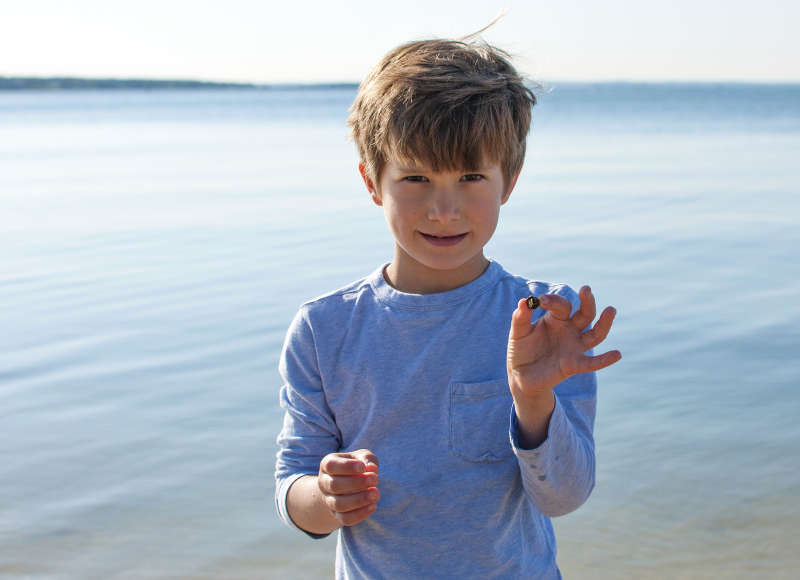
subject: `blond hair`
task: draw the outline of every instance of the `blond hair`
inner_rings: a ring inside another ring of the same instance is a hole
[[[435,171],[477,169],[485,162],[499,162],[507,184],[522,167],[531,117],[531,109],[537,98],[510,62],[509,54],[482,41],[434,39],[407,43],[389,52],[363,80],[351,109],[348,124],[367,175],[377,183],[387,159],[413,164],[421,163]]]

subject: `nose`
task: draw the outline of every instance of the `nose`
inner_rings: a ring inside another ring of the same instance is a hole
[[[460,219],[460,201],[458,193],[454,188],[440,187],[430,192],[428,212],[428,219],[442,223],[446,223]]]

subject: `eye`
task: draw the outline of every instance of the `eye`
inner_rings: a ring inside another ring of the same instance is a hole
[[[405,181],[416,183],[421,183],[429,181],[426,177],[418,175],[410,175],[412,176],[407,176],[402,179]]]
[[[460,178],[463,181],[480,181],[485,179],[484,175],[475,173],[469,173],[471,174],[466,174]]]

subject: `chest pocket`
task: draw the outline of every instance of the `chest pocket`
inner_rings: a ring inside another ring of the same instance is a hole
[[[449,444],[450,451],[460,458],[468,461],[484,463],[502,461],[513,455],[508,435],[510,413],[512,401],[506,379],[475,383],[450,383]]]

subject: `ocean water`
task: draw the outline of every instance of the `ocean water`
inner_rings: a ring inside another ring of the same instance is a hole
[[[279,422],[277,359],[285,330],[300,302],[363,276],[391,257],[392,244],[380,210],[371,204],[356,171],[356,156],[344,124],[354,87],[326,89],[0,93],[0,579],[313,578],[331,577],[335,539],[314,542],[282,526],[272,510],[273,466]],[[795,532],[800,525],[800,378],[800,86],[716,84],[552,84],[544,90],[535,111],[527,164],[486,253],[510,270],[533,278],[591,285],[602,305],[613,304],[620,312],[607,345],[623,351],[623,361],[601,373],[597,428],[598,482],[584,507],[555,521],[560,565],[566,578],[795,578],[800,565]]]

